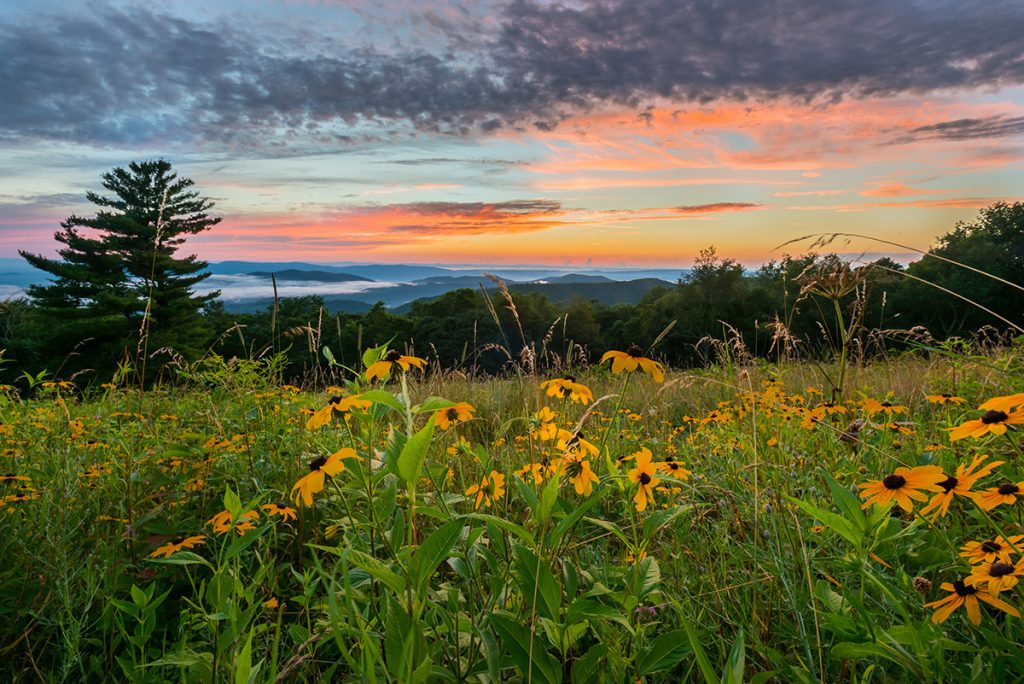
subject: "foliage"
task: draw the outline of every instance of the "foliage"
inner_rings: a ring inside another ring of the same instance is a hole
[[[118,167],[102,175],[102,185],[112,196],[87,191],[87,199],[100,209],[94,217],[69,216],[54,237],[61,246],[58,260],[23,251],[19,252],[29,263],[52,277],[49,283],[31,286],[26,290],[34,306],[31,326],[27,326],[34,346],[40,348],[43,359],[54,371],[66,355],[73,352],[75,358],[63,367],[69,371],[91,368],[107,372],[126,356],[135,359],[137,347],[143,362],[148,352],[171,346],[180,354],[196,356],[209,333],[199,313],[217,294],[195,295],[192,288],[207,277],[206,263],[192,256],[182,258],[175,255],[187,237],[207,230],[221,221],[207,214],[214,204],[191,189],[193,180],[178,177],[167,160],[132,162],[127,169]]]

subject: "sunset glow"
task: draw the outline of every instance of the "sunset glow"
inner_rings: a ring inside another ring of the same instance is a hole
[[[8,100],[0,108],[0,256],[14,256],[18,248],[50,253],[61,218],[91,211],[84,192],[99,189],[100,173],[135,159],[165,157],[215,202],[223,223],[188,243],[204,259],[687,266],[699,250],[714,244],[719,253],[754,265],[804,248],[783,243],[816,232],[849,231],[925,248],[939,235],[993,202],[1018,200],[1024,172],[1024,73],[1007,65],[1024,59],[1023,44],[971,38],[995,17],[1010,30],[1024,26],[1024,7],[1017,3],[936,3],[928,11],[898,2],[772,4],[804,16],[804,27],[780,26],[758,2],[733,2],[748,31],[775,31],[775,47],[762,54],[739,40],[737,60],[672,34],[691,19],[711,20],[714,11],[695,3],[644,2],[620,25],[602,25],[615,3],[389,2],[183,2],[160,12],[130,1],[93,6],[15,0],[0,10],[4,62],[19,67],[0,73]],[[891,64],[855,56],[885,42],[889,30],[900,30],[913,48]],[[837,20],[822,7],[846,10],[845,32],[813,41]],[[841,244],[844,253],[892,251],[868,239]],[[962,36],[952,41],[937,28],[955,26]],[[799,59],[816,54],[817,70]]]

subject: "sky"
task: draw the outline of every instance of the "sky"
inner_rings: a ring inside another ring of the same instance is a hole
[[[4,0],[0,11],[0,257],[16,256],[18,249],[52,254],[59,222],[70,214],[93,215],[85,191],[99,191],[102,173],[135,160],[165,158],[212,200],[222,223],[184,245],[204,259],[221,260],[686,267],[703,248],[751,265],[809,250],[808,234],[857,233],[828,247],[842,253],[913,253],[878,239],[924,250],[940,235],[994,202],[1021,200],[1024,175],[1024,5],[1020,0],[273,0],[172,0],[168,2]]]

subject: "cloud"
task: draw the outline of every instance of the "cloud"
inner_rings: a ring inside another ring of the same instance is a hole
[[[673,207],[669,210],[683,215],[756,210],[764,208],[762,204],[739,202],[722,202],[716,203]]]
[[[34,137],[104,145],[171,144],[192,139],[238,146],[285,147],[304,138],[323,144],[344,144],[361,135],[392,136],[415,130],[461,134],[531,127],[549,131],[570,115],[610,102],[642,110],[654,98],[685,104],[787,98],[816,103],[946,89],[995,88],[1024,82],[1024,4],[1014,0],[937,0],[927,3],[908,0],[733,0],[711,3],[701,0],[580,0],[571,4],[510,0],[482,18],[471,16],[468,4],[434,3],[412,19],[447,40],[405,41],[386,51],[280,25],[272,36],[265,28],[225,18],[217,22],[201,22],[136,7],[127,10],[86,4],[88,14],[32,15],[0,25],[0,137]],[[957,138],[1016,134],[1020,119],[950,121],[913,134]]]
[[[937,123],[912,129],[905,135],[898,138],[894,142],[901,143],[924,139],[967,140],[986,138],[1015,137],[1024,135],[1024,116],[1010,117],[998,115],[984,118],[967,118]]]

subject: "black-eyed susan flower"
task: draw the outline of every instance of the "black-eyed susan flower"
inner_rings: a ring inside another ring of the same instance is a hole
[[[194,548],[194,547],[205,543],[206,537],[202,535],[196,535],[187,537],[180,535],[155,549],[150,555],[150,557],[168,557],[181,550]]]
[[[561,462],[563,472],[573,484],[577,494],[588,496],[593,492],[593,484],[599,482],[599,478],[593,472],[589,462],[585,456],[579,453],[566,453]]]
[[[656,464],[659,469],[666,475],[675,479],[684,481],[690,479],[691,471],[683,467],[684,463],[671,459]]]
[[[976,494],[970,490],[977,480],[990,474],[992,470],[1004,462],[996,461],[982,465],[983,461],[989,457],[986,455],[978,455],[969,465],[959,464],[955,473],[937,484],[944,490],[935,495],[927,505],[920,511],[923,515],[935,510],[937,516],[945,516],[955,495],[973,499]]]
[[[658,468],[652,461],[652,453],[645,447],[634,454],[636,467],[628,472],[628,476],[631,482],[638,485],[638,490],[634,498],[637,511],[641,512],[645,510],[649,502],[654,503],[653,490],[662,481],[656,476]]]
[[[987,511],[992,509],[1000,505],[1012,505],[1018,502],[1019,498],[1024,498],[1024,482],[1006,482],[995,487],[989,488],[976,494],[975,500],[981,508]]]
[[[980,600],[1014,617],[1020,617],[1019,611],[1009,604],[994,596],[978,592],[977,588],[967,584],[961,580],[957,580],[953,583],[945,582],[940,585],[941,590],[949,592],[947,596],[939,600],[924,604],[927,608],[936,608],[931,621],[936,624],[942,624],[958,607],[965,606],[968,617],[972,624],[979,625],[981,620]]]
[[[435,423],[438,428],[445,430],[457,424],[471,420],[475,411],[473,406],[465,402],[461,402],[447,408],[440,410],[435,413]]]
[[[582,453],[591,456],[597,456],[599,453],[599,448],[591,442],[586,440],[582,432],[575,432],[563,429],[558,429],[557,436],[556,448],[565,453]]]
[[[352,458],[360,458],[352,448],[343,448],[330,456],[317,458],[309,464],[309,473],[296,482],[291,491],[291,498],[297,505],[312,506],[312,495],[323,490],[326,476],[334,477],[345,469],[344,460]]]
[[[940,405],[955,404],[965,404],[967,399],[953,395],[950,393],[942,393],[938,394],[926,395],[926,400],[931,403]]]
[[[980,590],[985,589],[990,595],[995,596],[1003,591],[1011,589],[1018,584],[1020,576],[1024,575],[1024,559],[1020,559],[1015,565],[998,560],[993,562],[983,563],[973,567],[970,575],[966,578],[965,583]]]
[[[361,399],[360,395],[352,395],[344,397],[335,395],[328,400],[327,405],[313,412],[306,424],[306,429],[316,429],[330,423],[336,415],[340,415],[349,421],[354,410],[364,411],[368,410],[372,403],[368,400]]]
[[[370,381],[376,378],[385,379],[391,375],[394,366],[398,366],[403,372],[407,372],[413,367],[419,368],[422,372],[426,365],[426,361],[418,357],[403,355],[396,350],[390,350],[383,358],[369,366],[365,374],[365,380]]]
[[[896,414],[902,414],[907,412],[907,406],[897,405],[887,400],[880,402],[876,400],[868,398],[861,402],[862,408],[872,416],[879,413],[884,413],[888,416]]]
[[[980,418],[968,421],[954,428],[950,428],[950,441],[955,441],[969,437],[979,438],[989,434],[1000,435],[1005,434],[1009,425],[1018,425],[1024,423],[1024,410],[1013,411],[1009,413],[994,409],[988,409]]]
[[[475,508],[478,509],[483,505],[486,507],[491,507],[492,503],[504,495],[505,476],[500,472],[492,470],[489,474],[482,477],[480,483],[470,486],[465,492],[467,496],[476,496],[475,503]]]
[[[613,375],[622,372],[635,372],[638,368],[648,375],[656,382],[661,383],[664,378],[664,371],[661,364],[643,356],[643,349],[633,343],[625,352],[613,350],[607,352],[602,356],[600,364],[608,360],[612,360],[611,368]]]
[[[545,405],[531,419],[531,423],[534,427],[531,434],[536,438],[542,441],[549,441],[556,438],[558,430],[556,422],[557,413]]]
[[[270,517],[278,517],[283,521],[296,520],[297,516],[297,511],[287,505],[284,501],[275,503],[265,504],[261,506],[264,512]]]
[[[207,524],[211,526],[216,534],[220,535],[230,531],[233,527],[237,533],[241,535],[250,530],[255,529],[254,521],[258,519],[258,514],[254,509],[240,514],[235,519],[230,512],[226,510],[216,514],[207,521]]]
[[[979,408],[984,411],[993,410],[1008,413],[1019,407],[1024,406],[1024,393],[1018,393],[1014,394],[996,397],[985,401]]]
[[[540,387],[546,391],[547,396],[562,398],[568,398],[573,402],[578,402],[584,404],[590,403],[593,399],[593,395],[590,389],[581,383],[576,382],[575,377],[571,376],[549,380],[541,383]]]
[[[923,491],[942,492],[942,487],[938,484],[947,478],[939,466],[926,465],[912,468],[900,467],[882,479],[859,485],[862,498],[867,497],[862,507],[866,508],[872,505],[890,505],[894,500],[904,511],[913,511],[912,500],[923,501],[927,500],[927,496]]]
[[[1010,564],[1011,556],[1014,552],[1014,547],[1020,549],[1021,540],[1024,540],[1024,535],[1013,535],[1005,538],[1001,536],[981,542],[971,541],[961,546],[960,556],[965,558],[972,564],[992,563],[998,561]]]

